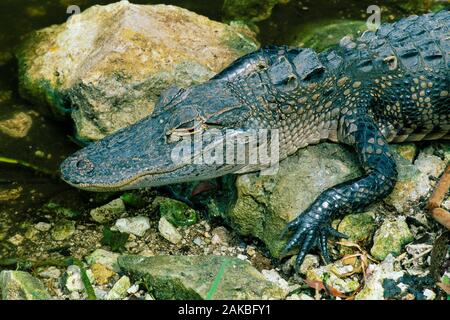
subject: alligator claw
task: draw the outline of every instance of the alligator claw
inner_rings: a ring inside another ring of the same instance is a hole
[[[295,232],[287,242],[281,254],[282,256],[288,253],[293,248],[298,245],[299,251],[296,260],[296,270],[301,265],[307,253],[315,246],[319,248],[326,263],[330,263],[331,261],[327,245],[328,237],[343,238],[348,238],[348,236],[336,230],[329,225],[329,215],[317,215],[314,209],[310,208],[286,226],[282,233],[282,237],[289,231],[295,230]]]
[[[336,238],[341,238],[348,239],[349,237],[349,236],[338,231],[330,226],[326,227],[328,234]]]

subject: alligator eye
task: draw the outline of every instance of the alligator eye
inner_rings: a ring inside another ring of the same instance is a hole
[[[91,172],[94,168],[94,166],[92,162],[86,159],[82,159],[78,161],[77,161],[75,165],[78,170],[83,173],[87,173]]]
[[[182,124],[177,127],[177,129],[182,129],[192,132],[196,129],[195,128],[196,124],[194,120],[187,122]]]

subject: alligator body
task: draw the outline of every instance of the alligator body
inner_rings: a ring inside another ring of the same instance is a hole
[[[365,32],[358,40],[344,39],[335,47],[320,53],[310,49],[283,47],[264,48],[239,59],[208,82],[185,89],[173,88],[163,94],[152,115],[81,150],[66,160],[61,167],[63,180],[79,188],[97,191],[121,190],[207,179],[231,173],[254,171],[259,167],[238,163],[208,163],[197,161],[202,154],[193,152],[189,158],[195,161],[174,162],[171,156],[179,139],[201,133],[216,133],[230,128],[240,132],[251,129],[278,129],[279,160],[287,157],[300,148],[326,140],[346,144],[353,147],[365,172],[364,176],[335,186],[325,191],[286,228],[292,233],[285,250],[299,246],[298,265],[313,245],[318,245],[325,259],[329,261],[326,242],[329,236],[344,237],[331,227],[330,222],[333,217],[351,212],[357,212],[389,194],[395,185],[397,177],[396,165],[388,147],[391,142],[413,141],[450,138],[450,76],[450,11],[408,17],[392,24],[384,24],[375,32]],[[275,144],[272,135],[266,145]]]

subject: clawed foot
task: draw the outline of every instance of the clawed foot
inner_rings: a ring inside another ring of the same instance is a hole
[[[315,246],[319,247],[326,263],[330,263],[330,258],[327,245],[328,236],[332,236],[338,238],[348,238],[346,235],[339,232],[330,226],[330,219],[329,215],[322,213],[312,207],[299,216],[288,224],[282,234],[282,238],[288,231],[295,231],[294,235],[288,241],[281,255],[284,255],[294,247],[298,245],[300,249],[296,261],[296,269],[298,269],[302,263],[307,253]]]

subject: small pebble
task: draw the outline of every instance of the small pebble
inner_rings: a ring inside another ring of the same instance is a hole
[[[45,232],[50,230],[51,228],[51,224],[43,222],[40,222],[35,225],[34,224],[34,228],[38,230],[38,231]]]

